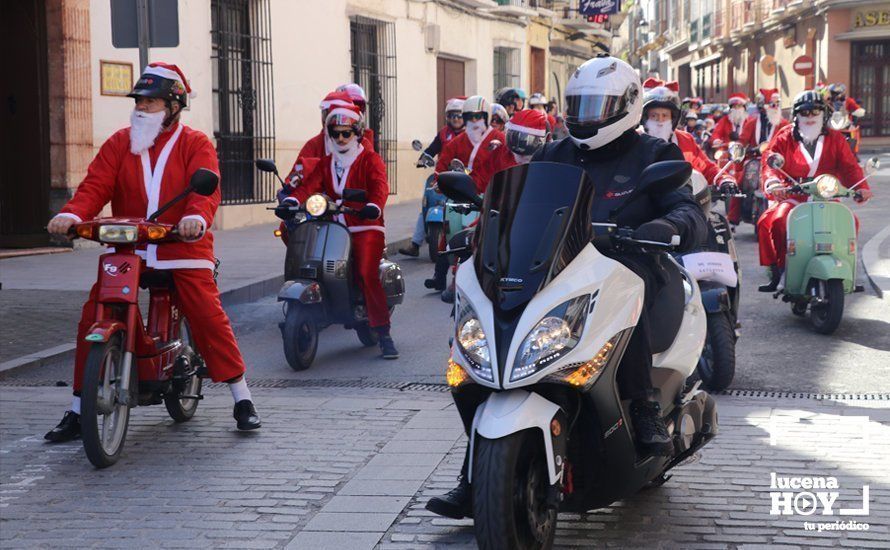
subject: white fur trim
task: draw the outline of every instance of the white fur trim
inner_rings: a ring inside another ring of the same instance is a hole
[[[349,226],[348,229],[349,231],[354,233],[358,232],[371,231],[371,230],[383,232],[385,233],[385,229],[383,226],[373,225],[359,225],[357,226]]]
[[[343,106],[343,107],[351,105],[353,103],[338,99],[333,100],[321,101],[319,108],[323,110],[325,109],[329,109],[333,106]]]
[[[811,157],[803,142],[799,142],[799,149],[802,153],[809,167],[809,171],[807,177],[811,178],[815,176],[821,156],[824,142],[824,135],[820,135],[817,141],[813,157]]]
[[[149,74],[161,77],[167,79],[177,81],[185,87],[185,82],[183,82],[182,78],[177,72],[172,70],[157,66],[149,66],[144,69],[143,74]]]
[[[149,244],[145,252],[146,265],[151,268],[160,269],[196,269],[203,268],[213,270],[215,269],[215,264],[212,260],[196,259],[157,260],[157,245]]]
[[[378,213],[376,217],[372,219],[379,219],[382,215],[382,209],[377,204],[371,203],[367,203],[366,206],[372,206],[377,209]]]
[[[468,161],[467,169],[472,173],[474,161],[481,145],[485,142],[487,137],[490,135],[493,129],[490,125],[483,134],[481,140],[474,146]]]
[[[82,223],[84,221],[78,215],[71,213],[60,213],[55,216],[56,217],[64,217],[69,218],[74,220],[78,223]]]
[[[152,171],[150,158],[147,150],[140,154],[143,171],[144,184],[148,201],[148,205],[146,216],[153,214],[158,208],[159,197],[162,180],[165,167],[170,154],[182,131],[183,125],[179,124],[173,135],[164,146],[157,160],[154,171]]]
[[[191,239],[180,239],[184,242],[195,242],[201,240],[205,236],[207,228],[207,222],[202,216],[198,215],[188,215],[181,218],[180,222],[187,220],[196,220],[201,222],[202,227],[201,234],[197,238]]]
[[[507,122],[505,126],[506,131],[512,130],[524,133],[542,137],[546,136],[546,129],[537,129],[525,126],[518,125],[511,122]]]
[[[351,109],[339,106],[334,108],[330,111],[326,117],[325,121],[326,125],[332,117],[338,115],[342,115],[352,119],[358,122],[362,122],[362,116],[360,112],[356,112]]]

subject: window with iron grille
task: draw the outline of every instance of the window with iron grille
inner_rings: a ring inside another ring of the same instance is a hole
[[[519,67],[519,50],[514,48],[500,47],[495,47],[493,60],[494,70],[494,92],[504,87],[518,87],[520,82]]]
[[[366,123],[374,132],[374,148],[382,157],[386,165],[390,194],[397,194],[397,162],[396,57],[396,50],[394,24],[360,16],[352,16],[350,20],[350,46],[353,82],[359,84],[365,91],[368,100],[367,104]]]
[[[273,175],[257,171],[254,166],[255,158],[273,158],[275,149],[274,126],[270,5],[269,0],[211,0],[212,78],[214,129],[221,174],[222,204],[245,204],[267,202],[275,199],[276,187]]]

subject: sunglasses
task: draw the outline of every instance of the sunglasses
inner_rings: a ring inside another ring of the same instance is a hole
[[[824,114],[822,109],[805,109],[798,112],[799,115],[806,117]]]
[[[451,112],[453,113],[448,113],[446,116],[447,119],[461,119],[463,115],[459,112]]]
[[[355,130],[348,130],[338,131],[332,128],[329,128],[328,131],[329,136],[333,139],[337,139],[341,137],[348,139],[355,135]]]
[[[463,114],[463,118],[468,121],[472,121],[481,120],[485,118],[485,115],[482,113],[465,113],[467,114]]]

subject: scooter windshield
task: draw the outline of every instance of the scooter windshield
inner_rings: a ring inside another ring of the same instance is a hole
[[[483,290],[498,311],[518,314],[538,291],[557,275],[591,240],[590,214],[594,191],[593,184],[580,167],[550,162],[535,162],[530,164],[516,166],[495,175],[487,190],[480,222],[474,268]]]

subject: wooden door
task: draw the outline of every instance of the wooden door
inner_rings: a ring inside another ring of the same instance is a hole
[[[437,117],[437,129],[441,127],[445,124],[444,110],[445,103],[449,98],[465,95],[465,68],[463,62],[439,57],[437,60],[437,103],[436,107]]]
[[[530,90],[528,90],[529,95],[533,93],[545,93],[546,77],[546,58],[544,49],[534,47],[530,47]]]

